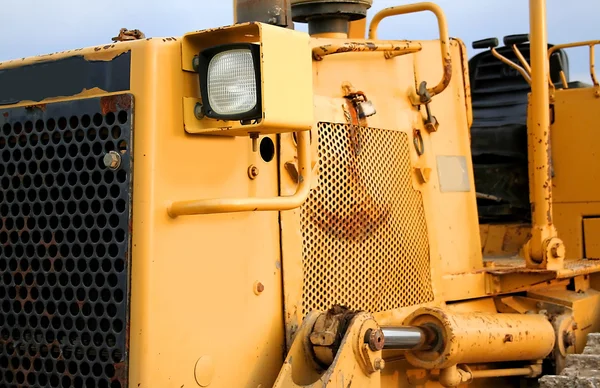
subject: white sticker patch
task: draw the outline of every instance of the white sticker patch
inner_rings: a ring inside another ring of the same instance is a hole
[[[441,192],[469,192],[471,189],[471,182],[470,182],[466,159],[464,156],[437,156],[437,166]]]

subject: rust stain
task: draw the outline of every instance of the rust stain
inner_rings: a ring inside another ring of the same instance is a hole
[[[123,362],[119,362],[119,363],[114,364],[114,368],[115,372],[114,376],[111,381],[117,381],[121,383],[121,386],[127,386],[128,384],[128,372],[127,363]]]
[[[119,110],[126,110],[130,109],[131,105],[131,99],[126,95],[118,95],[116,96],[112,96],[102,97],[100,101],[101,106],[102,114],[105,115],[110,112],[116,112]]]
[[[25,109],[29,111],[34,111],[32,110],[38,109],[42,111],[45,111],[47,106],[47,104],[34,104],[36,105],[31,105],[25,106]]]

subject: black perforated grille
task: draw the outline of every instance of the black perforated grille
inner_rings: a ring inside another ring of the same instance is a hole
[[[0,387],[127,387],[128,296],[130,227],[132,97],[128,95],[56,103],[23,108],[0,109]],[[117,170],[104,167],[103,157],[110,150],[121,153],[121,164]]]

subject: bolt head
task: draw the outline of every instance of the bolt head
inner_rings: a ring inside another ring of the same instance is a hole
[[[200,58],[198,56],[194,56],[193,61],[192,59],[192,64],[194,71],[198,72],[199,71],[200,63]]]
[[[121,156],[118,152],[112,151],[111,151],[105,155],[103,159],[103,164],[104,162],[105,167],[110,169],[115,170],[119,168],[121,164]]]
[[[204,118],[205,116],[203,106],[201,103],[196,103],[195,107],[194,108],[194,114],[196,118],[196,119],[200,120]]]
[[[256,295],[260,295],[265,289],[264,285],[260,282],[258,282],[258,281],[254,283],[254,292]]]
[[[565,253],[565,248],[563,244],[557,243],[553,245],[551,249],[552,256],[555,258],[559,258],[564,257]]]
[[[385,361],[381,358],[376,358],[374,362],[374,367],[376,371],[380,371],[384,369],[385,367]]]
[[[248,169],[248,174],[249,178],[253,180],[256,179],[259,174],[259,170],[257,166],[251,165]]]

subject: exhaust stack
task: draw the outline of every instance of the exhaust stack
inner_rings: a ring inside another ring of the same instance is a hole
[[[349,22],[364,19],[374,0],[291,0],[293,21],[301,23],[308,23],[309,33],[312,36],[338,38],[348,38]]]
[[[258,22],[275,25],[282,27],[293,28],[293,26],[290,0],[234,0],[234,13],[235,23],[254,22]]]

